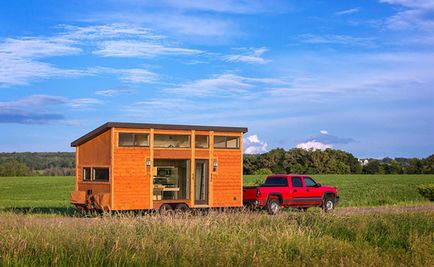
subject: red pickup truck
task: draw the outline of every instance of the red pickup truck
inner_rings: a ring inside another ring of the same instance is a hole
[[[243,202],[246,207],[254,207],[267,208],[269,213],[274,215],[274,214],[278,213],[281,207],[296,207],[305,211],[308,207],[317,206],[322,207],[327,212],[332,211],[339,200],[339,195],[335,187],[323,186],[310,177],[305,175],[290,174],[288,175],[273,175],[267,177],[264,184],[260,186],[249,186],[243,187]]]

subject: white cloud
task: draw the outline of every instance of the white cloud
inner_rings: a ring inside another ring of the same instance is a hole
[[[121,94],[129,94],[133,92],[133,90],[127,87],[116,87],[118,88],[114,88],[105,90],[99,90],[95,92],[96,95],[107,96],[105,97],[110,97]]]
[[[101,104],[99,100],[92,98],[67,98],[58,96],[42,95],[32,95],[18,100],[6,102],[0,102],[0,123],[38,124],[59,123],[68,124],[75,123],[72,121],[67,119],[59,110],[62,106],[68,106],[74,108],[81,108]]]
[[[71,25],[60,25],[57,27],[65,31],[60,35],[64,38],[76,40],[86,40],[109,39],[136,38],[154,40],[164,39],[166,37],[159,35],[155,34],[151,29],[143,27],[136,25],[125,23],[112,23],[110,24],[101,25],[83,26],[83,27]]]
[[[356,13],[360,12],[360,8],[358,7],[354,8],[349,9],[336,12],[334,14],[338,16],[345,15],[353,14]]]
[[[131,40],[119,40],[115,41],[104,41],[98,44],[99,48],[95,51],[93,53],[100,56],[107,57],[152,57],[166,55],[195,55],[203,53],[202,51],[194,49],[181,48],[177,47],[171,47],[160,45],[162,44],[148,43],[143,41]]]
[[[241,62],[253,64],[264,64],[270,61],[263,58],[262,57],[263,54],[268,51],[266,48],[262,47],[263,48],[254,48],[248,49],[247,53],[245,54],[235,54],[224,56],[224,60],[231,62]]]
[[[30,59],[15,57],[11,57],[5,56],[0,54],[0,66],[2,66],[0,69],[0,87],[5,87],[15,85],[25,85],[32,81],[49,78],[56,77],[76,77],[86,75],[86,72],[78,70],[70,69],[60,69],[50,64],[38,61],[34,61]]]
[[[252,135],[244,139],[244,143],[243,145],[245,154],[259,154],[267,152],[268,145],[266,142],[260,141],[257,135]]]
[[[299,41],[310,44],[330,44],[351,45],[356,46],[371,47],[375,45],[373,38],[369,37],[355,37],[347,35],[339,35],[331,34],[327,35],[309,34],[303,34],[299,36]]]
[[[297,144],[296,147],[299,148],[307,150],[324,150],[328,148],[332,148],[334,147],[330,144],[326,144],[319,142],[315,140],[311,140],[313,141],[308,141],[303,143]]]
[[[184,95],[195,96],[207,96],[211,95],[218,96],[228,96],[239,95],[247,93],[250,89],[254,88],[259,84],[284,84],[282,80],[267,78],[253,78],[245,77],[234,74],[227,73],[225,74],[215,75],[211,78],[206,79],[202,79],[180,85],[176,87],[164,89],[168,92]]]
[[[386,20],[386,24],[388,28],[395,30],[410,30],[414,29],[433,32],[434,28],[434,19],[432,19],[434,12],[434,0],[380,0],[381,3],[386,3],[394,5],[399,5],[405,8],[405,10],[399,11],[394,15],[390,17]]]
[[[64,38],[55,37],[49,38],[25,37],[26,38],[17,39],[7,38],[4,42],[0,44],[0,57],[25,58],[33,58],[57,56],[76,54],[82,51],[80,48],[74,46],[75,42]]]
[[[326,135],[328,134],[328,131],[324,130],[321,130],[320,133]]]

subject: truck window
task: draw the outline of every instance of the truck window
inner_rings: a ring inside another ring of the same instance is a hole
[[[286,177],[270,177],[268,178],[267,178],[264,184],[264,186],[288,186],[288,182]]]
[[[303,187],[302,181],[301,177],[292,177],[292,187]]]
[[[316,183],[312,178],[308,177],[304,177],[304,180],[306,187],[316,187]]]

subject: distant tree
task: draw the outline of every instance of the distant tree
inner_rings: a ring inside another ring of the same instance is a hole
[[[386,167],[386,173],[391,174],[401,174],[403,171],[402,167],[397,160],[392,160]]]
[[[10,161],[6,162],[0,164],[0,176],[31,176],[32,172],[26,165],[15,160]]]
[[[383,174],[385,173],[385,169],[384,165],[381,161],[377,160],[370,160],[363,168],[363,173],[368,174]]]
[[[423,160],[423,173],[428,174],[434,174],[434,154],[430,156]]]
[[[424,169],[423,162],[423,161],[419,159],[415,158],[411,159],[410,158],[409,164],[405,169],[405,173],[410,174],[419,174],[423,173],[423,167]]]

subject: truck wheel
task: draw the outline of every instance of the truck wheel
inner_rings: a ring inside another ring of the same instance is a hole
[[[333,196],[326,196],[324,200],[323,206],[322,207],[325,212],[330,212],[334,209],[335,205],[335,197]]]
[[[159,209],[159,214],[162,215],[171,215],[173,213],[173,209],[172,208],[169,204],[162,204]]]
[[[274,215],[278,213],[280,209],[280,201],[277,199],[274,198],[269,200],[267,205],[268,211],[268,212],[270,215]]]

